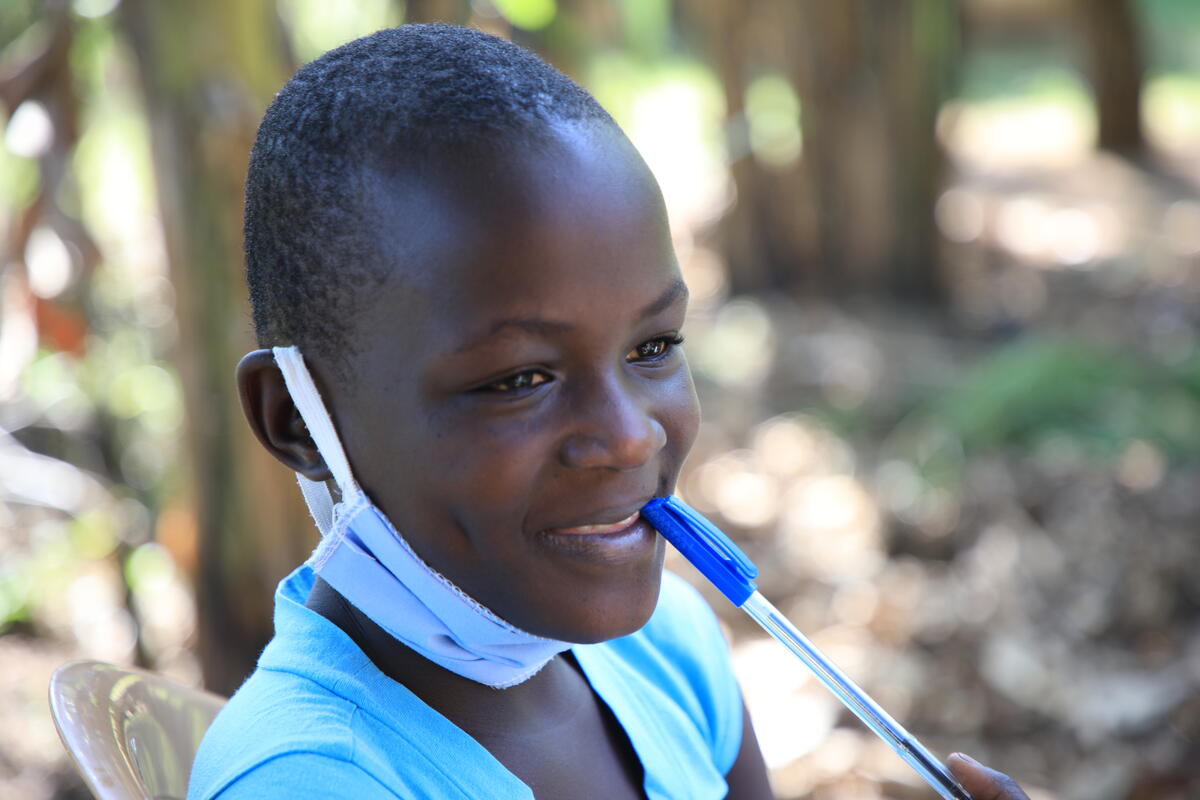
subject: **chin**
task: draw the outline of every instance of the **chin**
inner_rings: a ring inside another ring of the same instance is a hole
[[[654,561],[653,567],[635,580],[622,581],[619,585],[589,586],[587,582],[581,582],[568,597],[556,606],[553,613],[528,630],[546,637],[579,644],[591,644],[619,638],[640,630],[649,620],[656,609],[660,591],[663,568],[661,554]]]

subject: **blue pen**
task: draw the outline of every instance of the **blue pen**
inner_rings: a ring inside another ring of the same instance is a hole
[[[753,579],[759,574],[757,568],[724,533],[700,514],[674,496],[652,499],[640,512],[668,541],[736,606],[742,609],[773,637],[794,653],[834,695],[865,724],[881,738],[946,800],[973,800],[940,761],[832,663],[759,592]]]

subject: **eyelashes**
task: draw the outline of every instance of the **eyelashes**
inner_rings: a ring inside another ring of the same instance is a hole
[[[498,380],[481,387],[475,391],[480,393],[501,394],[514,394],[529,391],[551,380],[550,376],[543,370],[526,370]]]
[[[636,353],[639,359],[646,360],[660,359],[664,357],[674,348],[682,344],[684,340],[683,336],[677,333],[666,336],[660,336],[643,343],[630,352]]]
[[[472,393],[506,396],[519,396],[532,391],[554,379],[550,372],[543,369],[535,368],[520,371],[488,383],[475,389]],[[683,344],[684,338],[679,332],[652,338],[633,348],[625,357],[627,363],[652,366],[666,360],[675,348]]]

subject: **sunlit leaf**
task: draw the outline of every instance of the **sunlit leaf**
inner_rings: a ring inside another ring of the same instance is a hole
[[[398,4],[385,0],[346,0],[332,4],[321,0],[279,0],[278,9],[291,35],[292,44],[302,62],[310,61],[328,50],[380,29],[398,25],[402,20],[398,11]]]
[[[554,19],[557,13],[557,5],[555,0],[492,0],[497,10],[514,26],[527,30],[539,30],[550,24]]]

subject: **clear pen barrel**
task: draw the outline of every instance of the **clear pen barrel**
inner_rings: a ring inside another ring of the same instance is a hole
[[[765,630],[800,659],[821,682],[843,702],[860,720],[885,741],[946,800],[972,800],[938,759],[923,746],[831,662],[763,596],[757,590],[740,607]]]

